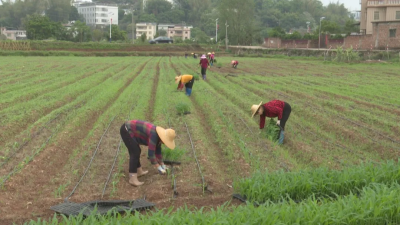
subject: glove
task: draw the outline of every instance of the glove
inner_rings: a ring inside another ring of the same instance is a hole
[[[280,120],[278,120],[276,124],[279,126],[280,126]]]
[[[166,170],[166,171],[170,169],[164,164],[160,166],[163,168],[162,169]]]
[[[160,175],[162,175],[166,174],[166,170],[161,167],[163,166],[159,166],[157,169]]]

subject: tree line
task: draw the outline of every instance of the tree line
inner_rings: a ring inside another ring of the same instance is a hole
[[[198,42],[210,42],[210,37],[215,37],[218,27],[218,40],[224,42],[227,33],[229,44],[241,44],[245,45],[261,43],[265,37],[281,36],[286,37],[287,33],[313,36],[319,30],[320,18],[325,17],[321,22],[321,31],[334,34],[346,34],[359,31],[358,27],[354,25],[355,21],[343,4],[331,3],[324,7],[320,0],[190,0],[175,0],[171,3],[165,0],[148,0],[144,8],[142,0],[112,0],[119,5],[119,17],[118,26],[112,26],[112,32],[116,35],[114,40],[127,40],[127,36],[135,29],[132,25],[132,18],[134,22],[148,22],[193,25],[191,37]],[[51,37],[62,40],[85,41],[107,39],[107,28],[95,27],[89,27],[84,24],[82,16],[78,12],[75,7],[71,6],[70,0],[18,0],[13,3],[4,2],[0,7],[0,25],[15,28],[26,29],[29,34],[28,38],[38,39]],[[62,24],[70,21],[81,21],[67,31],[63,30]],[[39,23],[44,23],[45,33],[36,31]],[[100,0],[96,3],[106,2],[110,4],[110,0]]]

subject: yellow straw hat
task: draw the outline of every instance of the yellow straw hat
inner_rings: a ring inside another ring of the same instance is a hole
[[[175,83],[179,83],[180,79],[181,81],[182,76],[176,76],[175,79]]]
[[[176,135],[175,131],[172,129],[165,129],[159,126],[157,126],[156,129],[156,131],[162,141],[168,148],[173,149],[175,148],[175,143],[174,138],[175,140]]]
[[[262,103],[261,101],[259,105],[252,105],[251,109],[252,115],[253,118],[255,114],[256,114]]]

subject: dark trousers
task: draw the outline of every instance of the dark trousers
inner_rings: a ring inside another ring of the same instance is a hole
[[[201,70],[201,74],[204,75],[206,75],[206,72],[207,68],[203,68],[202,66]]]
[[[287,121],[289,118],[291,111],[291,106],[286,102],[285,101],[284,106],[282,118],[280,122],[280,126],[284,129],[285,129],[285,125]]]
[[[141,168],[140,159],[141,150],[138,143],[135,139],[131,137],[129,133],[126,129],[125,124],[123,124],[120,129],[120,131],[121,137],[127,148],[130,156],[129,161],[129,173],[137,173],[137,168]]]
[[[194,82],[194,78],[191,79],[193,80],[191,80],[187,83],[185,85],[186,88],[190,88],[190,90],[193,86]]]

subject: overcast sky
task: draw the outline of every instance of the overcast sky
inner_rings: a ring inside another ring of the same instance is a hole
[[[338,2],[341,4],[343,3],[346,8],[350,10],[348,11],[360,10],[361,7],[359,3],[359,0],[320,0],[324,5],[325,6],[329,4],[331,2],[335,3]]]

